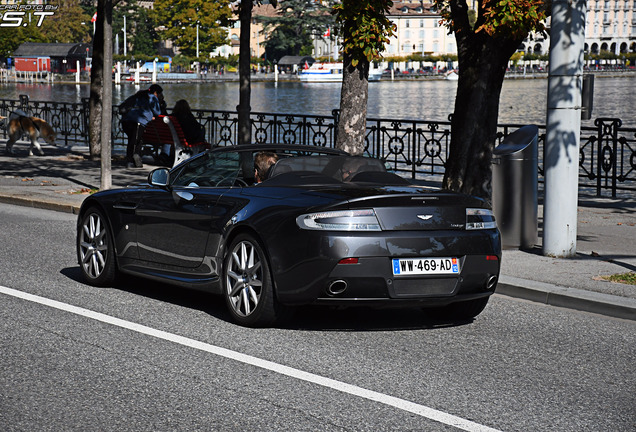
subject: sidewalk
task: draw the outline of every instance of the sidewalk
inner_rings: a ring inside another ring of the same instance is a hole
[[[542,256],[540,244],[530,251],[504,250],[501,275],[497,293],[526,299],[556,306],[588,311],[615,317],[636,320],[636,286],[604,281],[601,276],[636,271],[636,199],[614,199],[579,196],[577,256],[569,259],[550,258]],[[91,189],[98,189],[100,184],[100,163],[87,159],[88,147],[63,148],[43,145],[45,156],[26,157],[28,148],[23,141],[15,144],[16,156],[8,156],[4,151],[5,143],[3,139],[0,143],[0,202],[75,213]],[[146,163],[142,169],[127,169],[122,158],[116,155],[112,165],[112,187],[122,187],[130,184],[145,183],[147,174],[156,166]],[[542,205],[539,205],[539,241],[541,243]]]

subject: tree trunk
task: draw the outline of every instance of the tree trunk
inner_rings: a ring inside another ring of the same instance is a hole
[[[112,80],[111,76],[112,72],[112,18],[113,0],[104,0],[103,39],[103,53],[102,72],[106,72],[102,94],[103,106],[107,108],[102,110],[101,133],[101,175],[100,190],[110,189],[112,186],[111,157],[112,153],[111,149],[112,145],[111,139],[112,123]]]
[[[251,141],[251,131],[250,116],[251,108],[250,104],[251,90],[250,61],[251,57],[250,48],[250,27],[253,3],[253,0],[242,0],[240,5],[239,16],[241,28],[240,35],[239,74],[240,85],[239,104],[237,108],[238,114],[238,144],[249,144]]]
[[[99,159],[101,152],[101,129],[103,102],[102,97],[102,92],[104,81],[104,58],[103,54],[104,40],[104,16],[105,0],[98,0],[97,9],[98,13],[93,41],[93,57],[91,71],[91,77],[89,107],[89,146],[90,156],[93,161]]]
[[[368,96],[368,84],[369,62],[365,60],[361,60],[356,67],[352,67],[352,61],[351,56],[345,53],[343,56],[343,79],[341,93],[340,108],[341,112],[337,131],[336,148],[343,150],[348,153],[354,155],[359,155],[363,153],[365,147],[366,125],[367,106]]]
[[[491,160],[496,138],[500,94],[508,61],[518,45],[519,41],[501,40],[476,35],[470,40],[457,37],[459,52],[459,78],[454,112],[452,117],[450,150],[443,182],[443,188],[474,195],[490,200],[492,193],[491,181],[492,177]]]

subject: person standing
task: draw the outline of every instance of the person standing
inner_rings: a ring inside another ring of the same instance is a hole
[[[128,138],[126,158],[128,168],[138,167],[137,168],[143,167],[141,155],[142,137],[144,130],[149,122],[162,113],[162,109],[163,91],[162,87],[157,84],[152,84],[148,90],[142,90],[138,92],[121,105],[131,105],[130,109],[124,114],[121,121],[123,130],[126,134]]]

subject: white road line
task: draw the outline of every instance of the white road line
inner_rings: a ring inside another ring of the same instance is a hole
[[[0,293],[43,305],[116,326],[199,350],[298,379],[397,408],[426,418],[470,432],[499,432],[498,430],[431,408],[412,402],[307,372],[202,342],[113,317],[107,315],[6,287],[0,285]]]

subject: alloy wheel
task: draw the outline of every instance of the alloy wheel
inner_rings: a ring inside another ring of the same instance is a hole
[[[262,262],[263,258],[254,244],[248,240],[244,240],[237,243],[231,251],[227,262],[226,281],[227,296],[234,313],[242,317],[248,317],[255,311],[259,304],[263,291],[263,279]]]
[[[79,235],[79,249],[80,261],[84,274],[90,279],[97,279],[102,275],[108,264],[109,256],[108,234],[105,222],[99,213],[95,212],[89,214],[84,218]]]

